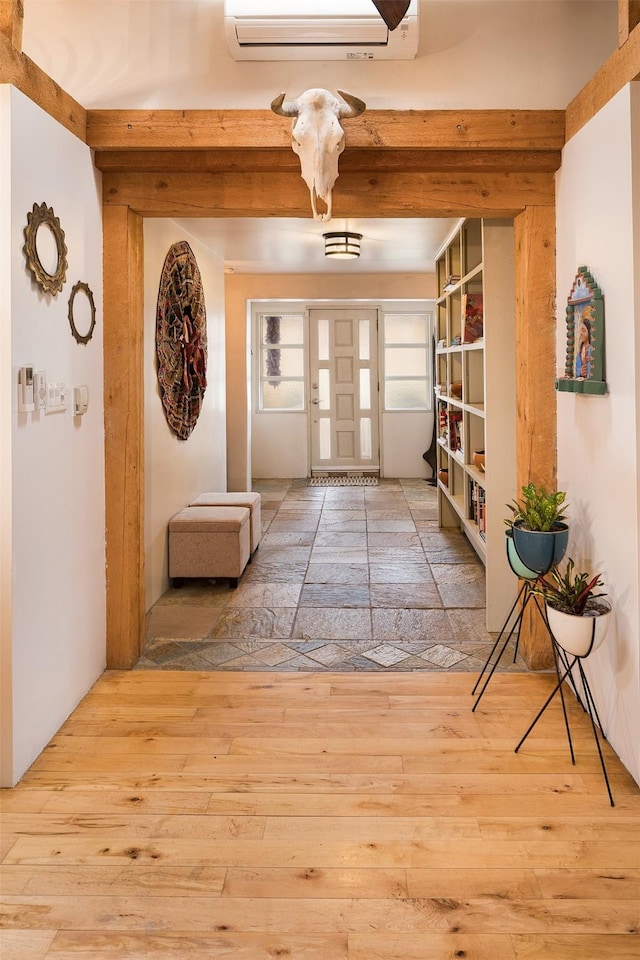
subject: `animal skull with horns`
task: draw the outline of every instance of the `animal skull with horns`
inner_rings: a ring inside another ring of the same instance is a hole
[[[331,200],[332,190],[338,175],[338,159],[345,146],[344,131],[340,123],[341,119],[357,117],[366,110],[366,104],[359,98],[339,90],[339,98],[326,89],[314,88],[304,92],[293,101],[285,101],[285,93],[280,94],[271,104],[271,109],[278,115],[292,117],[292,148],[300,158],[302,176],[310,190],[313,215],[316,220],[325,221],[331,219]],[[327,206],[326,212],[318,212],[317,205],[318,198]]]

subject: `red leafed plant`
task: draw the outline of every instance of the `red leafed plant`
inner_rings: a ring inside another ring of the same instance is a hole
[[[593,593],[597,588],[605,585],[598,574],[590,579],[588,573],[574,573],[575,562],[569,557],[563,574],[558,567],[553,567],[547,577],[539,577],[534,592],[542,596],[551,607],[566,613],[578,616],[587,615],[598,615],[608,609],[604,604],[598,603],[598,598],[606,596],[605,592]]]

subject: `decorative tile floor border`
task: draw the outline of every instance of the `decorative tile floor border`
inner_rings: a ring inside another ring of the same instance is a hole
[[[167,640],[151,641],[134,669],[153,670],[257,671],[286,672],[480,672],[491,645],[471,645],[467,651],[442,644],[419,644],[424,648],[421,653],[412,653],[408,647],[419,646],[411,642],[406,644],[376,641],[364,650],[349,649],[346,643],[315,641],[280,641],[276,643],[266,642],[256,650],[254,641]],[[526,667],[520,662],[514,664],[509,657],[500,668],[500,672],[526,672]]]

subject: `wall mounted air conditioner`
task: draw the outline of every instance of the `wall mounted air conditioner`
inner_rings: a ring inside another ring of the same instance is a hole
[[[305,60],[344,60],[411,59],[416,56],[418,41],[418,0],[411,0],[406,16],[394,31],[389,31],[371,0],[225,0],[224,8],[225,31],[230,52],[235,60],[270,61]]]

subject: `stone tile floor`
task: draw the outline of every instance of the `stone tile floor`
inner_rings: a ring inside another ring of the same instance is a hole
[[[192,581],[180,589],[169,589],[147,614],[146,644],[136,669],[259,671],[480,671],[496,637],[485,630],[485,570],[461,532],[438,528],[436,490],[423,480],[381,480],[377,487],[316,487],[303,480],[261,480],[252,487],[262,495],[263,540],[235,591],[224,581]],[[504,657],[500,670],[527,671],[523,660]]]

